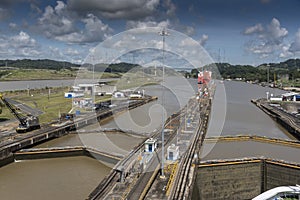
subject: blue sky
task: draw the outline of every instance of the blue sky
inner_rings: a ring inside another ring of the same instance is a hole
[[[300,54],[300,0],[182,0],[66,0],[62,1],[22,0],[1,0],[0,5],[0,59],[19,59],[26,58],[35,59],[46,58],[81,63],[93,49],[97,45],[109,37],[132,28],[153,27],[172,29],[183,33],[197,41],[203,46],[215,61],[228,62],[234,64],[247,64],[256,65],[267,62],[279,62],[291,58],[298,58]]]

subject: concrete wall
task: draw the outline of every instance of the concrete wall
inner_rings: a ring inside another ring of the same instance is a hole
[[[259,163],[250,163],[229,165],[225,165],[210,167],[199,167],[197,173],[196,182],[198,193],[197,197],[194,196],[193,199],[201,199],[206,200],[213,199],[215,200],[220,199],[250,199],[261,193],[262,163],[258,162]]]
[[[266,173],[266,190],[268,190],[272,188],[284,185],[293,185],[300,184],[300,168],[295,168],[286,166],[278,165],[270,163],[267,163],[266,166],[265,175]]]
[[[231,199],[251,199],[263,192],[272,188],[284,185],[295,185],[300,183],[300,167],[287,164],[278,163],[264,160],[256,162],[231,164],[223,163],[220,165],[199,165],[193,190],[192,199],[212,200]]]

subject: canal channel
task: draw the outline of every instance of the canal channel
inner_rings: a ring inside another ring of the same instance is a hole
[[[15,192],[15,188],[23,187],[20,193],[21,197],[27,196],[31,199],[39,199],[44,194],[50,199],[84,199],[109,172],[111,168],[102,162],[89,158],[78,156],[80,157],[72,157],[49,159],[18,161],[0,168],[0,192],[4,199],[18,199],[17,195],[14,197],[10,195]],[[151,85],[139,89],[145,89],[145,93],[154,96],[158,96],[158,100],[116,116],[110,119],[85,128],[82,133],[76,134],[72,134],[41,144],[35,148],[53,147],[76,146],[80,145],[87,146],[116,153],[122,155],[126,155],[130,150],[144,139],[143,133],[154,131],[158,129],[161,125],[161,103],[162,87],[158,85]],[[253,98],[258,98],[263,97],[270,88],[266,88],[256,85],[241,82],[225,81],[224,83],[216,82],[217,86],[207,137],[223,135],[258,135],[278,138],[289,139],[292,137],[267,115],[260,110],[249,101]],[[195,94],[195,90],[186,91],[182,89],[175,92],[171,89],[178,84],[175,80],[170,80],[169,85],[164,93],[164,98],[165,112],[169,116],[184,106],[190,96]],[[104,133],[99,130],[105,128],[116,128],[122,130],[131,130],[138,133],[141,133],[141,137],[133,136],[122,132],[108,133]],[[283,91],[272,89],[273,94],[283,93]],[[196,80],[189,80],[194,88],[196,88]],[[215,123],[220,127],[216,129]]]

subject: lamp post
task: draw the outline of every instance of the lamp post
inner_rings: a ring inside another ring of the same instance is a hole
[[[267,86],[269,86],[269,77],[270,65],[268,63],[267,68]]]
[[[92,93],[92,111],[95,106],[95,88],[94,75],[94,71],[95,65],[94,61],[95,63],[94,55],[92,55],[92,62],[93,72],[92,76],[93,80],[92,85],[91,91],[92,89],[91,95]]]
[[[164,64],[165,54],[165,36],[167,36],[169,35],[168,32],[164,31],[166,30],[164,28],[160,33],[159,31],[159,35],[162,36],[163,42],[163,62],[162,60],[163,66],[162,83],[163,88],[162,89],[162,130],[161,135],[162,149],[161,166],[161,178],[165,178],[164,171],[164,125],[165,121],[164,116],[164,82],[165,68]]]

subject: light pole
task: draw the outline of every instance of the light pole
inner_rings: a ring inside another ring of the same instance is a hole
[[[267,68],[267,86],[269,86],[269,77],[270,65],[268,63]]]
[[[92,62],[93,70],[92,79],[93,77],[92,85],[92,89],[91,87],[92,91],[91,94],[92,92],[92,111],[95,106],[95,89],[94,74],[94,69],[95,65],[94,61],[95,63],[94,55],[92,55]]]
[[[165,36],[166,36],[170,35],[163,29],[160,33],[159,31],[159,35],[162,36],[163,42],[163,62],[162,60],[163,66],[162,83],[163,88],[162,89],[162,130],[161,135],[162,149],[161,166],[161,177],[162,179],[165,178],[164,171],[164,122],[165,124],[164,115],[164,82],[165,68],[164,64],[165,54]]]

